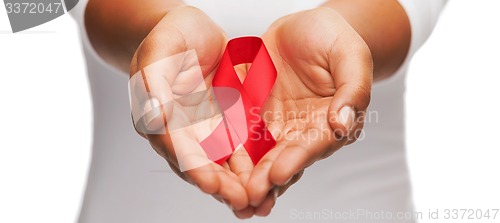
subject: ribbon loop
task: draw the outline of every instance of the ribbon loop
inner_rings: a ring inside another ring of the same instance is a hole
[[[227,160],[230,154],[220,158],[220,154],[228,154],[229,150],[234,151],[239,144],[243,144],[254,164],[257,164],[260,159],[270,150],[276,145],[276,141],[268,130],[266,125],[260,116],[260,110],[268,97],[272,89],[277,77],[277,71],[267,50],[262,40],[258,37],[241,37],[229,41],[217,71],[212,82],[215,97],[218,103],[221,107],[224,115],[223,120],[216,128],[214,132],[200,143],[210,159],[220,164]],[[243,104],[244,112],[229,105],[226,101],[233,101],[232,106],[235,99],[230,100],[227,93],[223,90],[228,88],[234,89],[238,91]],[[234,69],[234,66],[243,63],[252,63],[245,80],[241,83]],[[226,140],[230,143],[221,143]]]

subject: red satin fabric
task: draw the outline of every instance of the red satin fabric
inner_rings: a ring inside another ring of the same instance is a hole
[[[210,159],[220,164],[227,160],[238,144],[243,144],[254,164],[257,164],[264,155],[276,145],[276,141],[270,133],[260,115],[260,110],[270,93],[277,78],[277,71],[267,50],[262,40],[258,37],[241,37],[229,41],[217,71],[214,77],[212,84],[214,91],[215,97],[224,115],[223,120],[217,127],[212,134],[200,143],[209,158]],[[234,66],[243,63],[252,63],[243,84],[239,79],[234,69]],[[234,89],[239,93],[241,101],[243,104],[243,110],[231,109],[235,102],[234,95],[230,96],[228,89]]]

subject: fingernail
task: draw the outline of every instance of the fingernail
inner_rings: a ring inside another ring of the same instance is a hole
[[[340,124],[342,124],[346,129],[349,133],[351,131],[355,124],[354,122],[355,120],[355,113],[352,107],[348,106],[344,106],[339,112],[339,116],[338,116]]]
[[[152,98],[147,101],[146,102],[144,106],[144,111],[146,112],[144,116],[144,120],[146,128],[150,131],[152,131],[156,130],[157,126],[151,124],[156,119],[161,116],[161,108],[160,103],[157,98]]]

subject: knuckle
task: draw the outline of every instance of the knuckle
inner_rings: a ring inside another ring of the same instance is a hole
[[[274,162],[275,161],[269,158],[265,157],[264,158],[260,160],[258,164],[255,168],[261,170],[270,170]]]

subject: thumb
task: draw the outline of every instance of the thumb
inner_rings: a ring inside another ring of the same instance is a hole
[[[367,46],[364,42],[360,43],[352,43],[349,45],[342,44],[342,49],[335,51],[337,55],[329,55],[330,67],[330,71],[335,81],[335,85],[336,91],[329,106],[328,117],[329,123],[335,134],[341,137],[355,138],[363,126],[364,122],[364,116],[370,101],[372,80],[373,78],[373,64],[371,54]]]
[[[130,86],[132,113],[135,124],[143,125],[143,128],[137,128],[149,134],[164,134],[167,121],[171,118],[173,112],[175,112],[173,100],[184,95],[205,90],[207,85],[204,81],[204,74],[217,64],[216,60],[223,47],[216,47],[225,41],[224,36],[215,34],[208,40],[202,38],[198,35],[187,35],[204,27],[208,29],[215,27],[201,11],[188,7],[180,7],[169,12],[155,27],[144,40],[137,51],[131,66],[131,82]],[[200,61],[196,52],[201,52]]]
[[[172,100],[173,96],[171,88],[166,79],[162,77],[162,72],[155,71],[159,64],[153,64],[140,70],[131,77],[129,83],[129,92],[132,117],[136,129],[139,133],[146,134],[165,134],[165,124],[172,112],[173,108]]]
[[[187,91],[194,89],[193,85],[198,84],[202,81],[202,77],[195,80],[188,77],[196,75],[186,75],[187,72],[183,72],[183,67],[186,62],[192,60],[197,61],[196,53],[192,50],[178,53],[169,53],[168,50],[150,50],[159,48],[150,46],[154,41],[146,39],[138,50],[131,64],[131,77],[129,83],[129,93],[133,120],[137,131],[146,134],[165,134],[166,128],[166,121],[171,117],[173,110],[173,102],[176,92],[175,90],[176,80],[182,72],[184,74],[178,92],[189,88]]]
[[[201,70],[195,50],[187,50],[189,51],[179,53],[172,55],[165,55],[165,57],[143,67],[131,77],[130,81],[131,105],[133,118],[136,124],[136,128],[146,134],[164,134],[167,121],[171,120],[172,114],[174,111],[174,101],[187,95],[193,95],[188,98],[192,101],[199,101],[203,99],[204,94],[192,94],[198,92],[205,92],[206,88],[205,80]],[[176,127],[171,125],[180,124],[174,121],[169,127]],[[140,61],[146,58],[139,58]],[[144,128],[137,128],[141,126]]]

